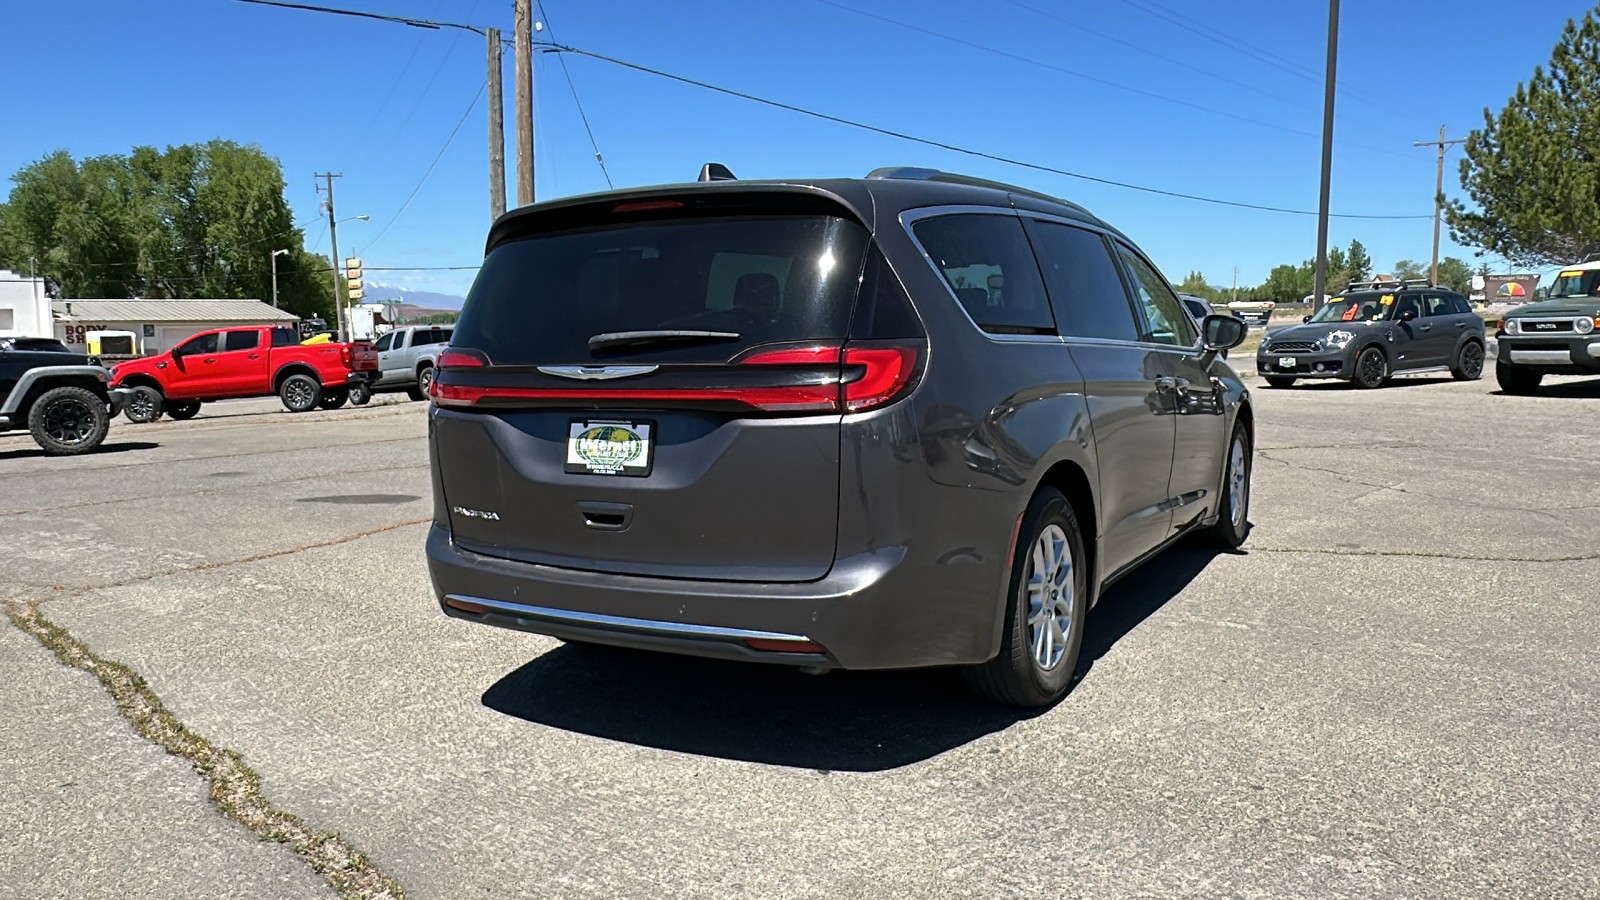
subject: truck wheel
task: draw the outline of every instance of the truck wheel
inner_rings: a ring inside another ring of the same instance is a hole
[[[432,365],[419,369],[415,388],[408,388],[407,393],[410,399],[416,401],[427,401],[434,373]]]
[[[1476,380],[1481,377],[1484,363],[1484,346],[1476,341],[1470,341],[1461,347],[1454,365],[1451,370],[1452,376],[1458,380]]]
[[[182,421],[194,418],[200,410],[202,405],[200,401],[187,401],[168,405],[165,411],[167,415],[176,420]]]
[[[48,390],[36,400],[29,412],[28,420],[31,433],[36,443],[50,455],[73,455],[83,453],[98,447],[107,435],[109,424],[109,415],[106,401],[88,389],[68,386]]]
[[[164,399],[156,389],[146,386],[139,386],[132,389],[132,394],[124,409],[125,418],[130,422],[140,424],[155,422],[159,419],[163,411]]]
[[[1516,395],[1530,395],[1537,392],[1544,374],[1530,371],[1524,368],[1508,364],[1502,361],[1496,364],[1496,379],[1500,388],[1507,394]]]
[[[331,410],[343,407],[349,399],[350,393],[348,389],[336,389],[325,392],[318,404],[322,409]]]
[[[359,382],[349,387],[349,400],[352,405],[357,406],[362,406],[367,404],[372,398],[372,391],[370,386],[363,382]]]
[[[297,413],[309,411],[315,408],[322,400],[322,389],[317,380],[306,374],[297,373],[286,378],[280,386],[278,393],[281,401],[288,411]]]

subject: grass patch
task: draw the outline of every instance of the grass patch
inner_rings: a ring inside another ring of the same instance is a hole
[[[208,785],[211,801],[224,814],[264,840],[286,844],[346,900],[403,900],[405,893],[399,884],[376,868],[336,833],[316,831],[293,814],[274,808],[262,794],[260,776],[247,766],[237,752],[217,746],[188,728],[173,715],[139,675],[125,665],[98,657],[86,644],[40,614],[34,603],[5,602],[5,615],[16,627],[38,640],[64,664],[95,676],[111,695],[120,712],[139,734],[174,755],[185,759]]]

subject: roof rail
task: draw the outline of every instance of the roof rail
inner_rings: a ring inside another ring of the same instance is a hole
[[[1002,182],[922,167],[900,166],[876,168],[867,174],[867,179],[887,179],[920,180],[980,187],[1027,196],[1037,199],[1060,204],[1088,214],[1088,210],[1079,204],[1033,189]]]
[[[1435,287],[1434,283],[1428,277],[1418,279],[1401,279],[1371,280],[1351,283],[1344,289],[1348,291],[1378,289],[1385,288],[1398,288],[1403,289],[1419,287]]]

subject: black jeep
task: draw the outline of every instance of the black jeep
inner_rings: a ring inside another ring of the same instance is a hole
[[[1485,356],[1485,332],[1483,320],[1475,314],[1463,296],[1423,281],[1357,283],[1341,295],[1332,297],[1317,313],[1304,319],[1305,324],[1269,332],[1257,351],[1257,370],[1272,388],[1288,387],[1301,378],[1329,378],[1346,380],[1361,388],[1377,388],[1394,375],[1447,370],[1459,380],[1481,378]]]
[[[71,455],[87,452],[99,446],[107,435],[110,417],[120,410],[130,394],[126,389],[109,388],[109,371],[95,359],[72,351],[59,341],[40,338],[0,337],[0,433],[26,427],[40,447],[52,455]]]

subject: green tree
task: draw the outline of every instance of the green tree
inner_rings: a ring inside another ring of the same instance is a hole
[[[1346,253],[1346,263],[1344,268],[1348,272],[1350,281],[1362,281],[1370,279],[1373,274],[1373,266],[1372,261],[1363,244],[1358,240],[1352,240]]]
[[[1397,261],[1394,265],[1392,273],[1393,277],[1400,280],[1410,280],[1427,278],[1429,274],[1427,267],[1420,263],[1407,259]]]
[[[1267,280],[1257,289],[1263,298],[1281,302],[1297,302],[1312,292],[1314,284],[1314,273],[1311,267],[1303,263],[1298,266],[1285,264],[1274,267],[1269,273]]]
[[[85,160],[81,167],[65,150],[57,150],[13,175],[14,186],[7,204],[0,204],[0,266],[23,271],[35,270],[53,280],[70,296],[123,296],[137,282],[136,255],[127,232],[121,188],[126,179],[117,157],[102,157]]]
[[[1472,271],[1468,263],[1458,258],[1452,257],[1446,257],[1440,260],[1438,270],[1438,284],[1465,296],[1470,293]]]
[[[1579,23],[1569,19],[1546,69],[1536,66],[1530,81],[1518,89],[1497,117],[1485,108],[1484,127],[1468,134],[1460,167],[1461,184],[1478,209],[1470,210],[1460,200],[1449,203],[1447,211],[1452,237],[1458,242],[1483,248],[1525,266],[1554,266],[1585,259],[1600,250],[1600,10],[1590,10]]]
[[[1226,291],[1209,284],[1201,272],[1193,271],[1176,287],[1180,293],[1189,294],[1199,297],[1210,303],[1224,302],[1226,298]]]

